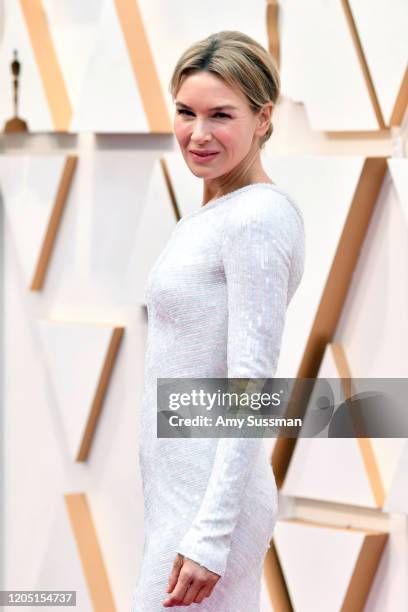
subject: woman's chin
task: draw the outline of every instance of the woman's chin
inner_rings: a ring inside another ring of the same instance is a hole
[[[201,178],[208,178],[208,171],[206,172],[207,169],[205,168],[198,168],[195,166],[188,165],[190,170],[196,177]]]

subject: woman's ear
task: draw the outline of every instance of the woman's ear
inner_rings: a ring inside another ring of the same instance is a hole
[[[257,135],[262,136],[266,133],[271,122],[272,113],[274,104],[270,101],[263,105],[258,114],[258,127],[256,131]]]

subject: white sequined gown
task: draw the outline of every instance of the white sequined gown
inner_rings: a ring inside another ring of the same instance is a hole
[[[148,331],[145,361],[145,385],[140,417],[139,456],[143,484],[145,541],[142,562],[132,600],[132,612],[157,612],[163,609],[168,579],[177,551],[221,575],[211,595],[198,604],[187,606],[191,611],[212,612],[258,612],[262,567],[277,518],[277,490],[273,473],[262,438],[180,439],[157,438],[156,377],[242,377],[273,377],[276,371],[287,306],[299,284],[303,273],[305,240],[303,216],[297,205],[286,192],[269,183],[255,183],[241,188],[208,203],[180,220],[150,273],[146,287],[148,314]],[[175,606],[167,609],[180,612],[185,606]]]

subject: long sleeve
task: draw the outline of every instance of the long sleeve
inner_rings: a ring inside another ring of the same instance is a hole
[[[222,255],[227,289],[228,315],[227,360],[229,378],[272,378],[276,372],[284,326],[286,309],[301,279],[303,272],[304,240],[303,217],[284,196],[266,194],[258,199],[239,203],[231,208],[231,214],[227,215],[222,246]],[[241,504],[245,490],[262,443],[262,438],[238,438],[219,438],[209,482],[199,510],[190,528],[184,536],[177,551],[222,576],[225,572],[232,535],[241,511]]]

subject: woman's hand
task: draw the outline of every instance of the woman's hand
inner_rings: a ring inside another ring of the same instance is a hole
[[[200,603],[204,598],[210,595],[220,576],[181,554],[177,553],[169,579],[167,592],[172,594],[163,602],[163,607],[170,607],[178,605],[188,606],[193,603]]]

